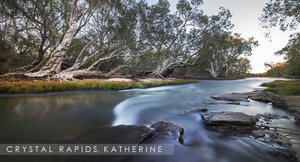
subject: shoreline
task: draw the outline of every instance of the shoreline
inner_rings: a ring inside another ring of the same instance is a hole
[[[90,79],[74,81],[63,82],[57,81],[0,81],[0,95],[19,94],[45,94],[55,92],[68,92],[75,91],[98,90],[124,90],[128,89],[141,88],[141,89],[161,86],[172,85],[176,85],[192,83],[197,83],[196,80],[177,79],[173,78],[168,78],[164,80],[160,79],[155,79],[149,78],[143,79],[136,81],[132,79],[122,78],[112,78],[108,79]]]

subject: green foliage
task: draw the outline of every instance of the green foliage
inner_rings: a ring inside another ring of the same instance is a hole
[[[286,74],[286,63],[284,62],[280,63],[277,63],[273,65],[272,63],[265,63],[265,66],[269,68],[271,68],[266,72],[266,76],[273,77],[288,77],[284,74]]]
[[[240,66],[245,63],[239,56],[245,57],[250,55],[255,42],[250,42],[239,38],[229,41],[228,37],[236,38],[228,32],[233,26],[230,20],[232,16],[230,11],[221,7],[218,14],[209,16],[201,11],[202,0],[179,0],[176,7],[176,12],[170,12],[170,4],[168,0],[160,0],[150,7],[145,1],[129,0],[99,1],[84,0],[76,2],[76,15],[80,15],[77,22],[79,26],[78,34],[73,38],[64,58],[62,70],[76,63],[72,70],[83,69],[94,70],[107,73],[121,65],[129,65],[133,68],[138,68],[148,71],[152,70],[159,77],[166,76],[179,67],[191,66],[185,71],[199,74],[207,74],[204,69],[211,67],[210,62],[217,62],[222,65],[217,71],[227,76],[228,72],[227,67],[231,68],[229,75],[236,75],[241,73]],[[0,47],[12,44],[17,57],[28,55],[32,58],[38,55],[42,57],[54,50],[65,35],[69,27],[72,1],[64,0],[46,0],[41,2],[34,0],[18,0],[10,1],[6,0],[0,3],[0,7],[4,9],[0,11],[6,21],[0,22],[0,33],[7,34],[0,37],[7,39],[0,42]],[[124,86],[141,88],[150,86],[141,83],[134,85],[125,85],[82,83],[74,85],[65,83],[63,85],[47,86],[43,87],[43,91],[63,91],[75,89],[95,89],[100,87],[104,89],[120,89]],[[0,70],[6,72],[14,68],[0,65]],[[226,53],[223,51],[235,51],[230,53],[225,57],[221,57]],[[243,67],[245,72],[249,69],[248,64]]]
[[[300,95],[300,81],[289,81],[278,80],[271,82],[267,83],[263,83],[262,86],[264,86],[269,87],[263,90],[265,91],[271,91],[278,94],[285,95]]]
[[[277,52],[275,53],[278,55],[284,55],[286,60],[287,60],[284,69],[286,74],[290,76],[300,76],[300,34],[298,34],[293,37],[295,38],[290,39],[288,43],[284,48]]]
[[[299,14],[300,10],[299,5],[300,7],[300,1],[298,0],[270,0],[266,5],[264,9],[263,10],[263,14],[261,18],[259,19],[264,23],[263,27],[267,28],[271,28],[276,26],[279,25],[281,30],[286,31],[284,30],[291,29],[297,29],[299,22],[300,24]]]

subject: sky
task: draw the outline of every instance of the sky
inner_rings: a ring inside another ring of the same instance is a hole
[[[272,38],[266,38],[265,35],[266,29],[263,29],[260,23],[259,17],[262,15],[264,6],[270,0],[203,0],[204,4],[200,7],[204,12],[204,14],[210,15],[217,14],[219,10],[219,7],[223,6],[224,8],[229,9],[232,15],[231,21],[234,25],[232,31],[235,33],[240,33],[243,38],[253,37],[259,42],[259,46],[253,49],[252,56],[249,57],[252,68],[252,73],[261,73],[267,70],[264,65],[265,62],[269,63],[271,62],[275,63],[284,61],[283,56],[275,56],[274,53],[278,51],[284,47],[288,42],[290,35],[294,33],[293,31],[286,31],[284,32],[280,31],[278,27],[271,29],[271,34]],[[177,0],[169,0],[171,7],[171,11],[176,11],[176,6]],[[146,0],[151,5],[158,2],[158,0]]]

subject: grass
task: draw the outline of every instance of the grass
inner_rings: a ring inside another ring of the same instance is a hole
[[[83,90],[119,90],[137,88],[147,88],[160,86],[167,85],[174,85],[190,83],[194,83],[197,81],[191,80],[170,80],[150,82],[117,82],[113,81],[93,80],[85,80],[68,82],[50,81],[20,81],[11,80],[7,81],[0,81],[0,94],[10,94],[33,93],[37,93],[60,92],[68,91]]]
[[[271,91],[277,94],[286,95],[300,95],[300,81],[291,81],[278,80],[271,82],[267,83],[263,83],[262,86],[264,86],[269,87],[263,90],[264,91]]]

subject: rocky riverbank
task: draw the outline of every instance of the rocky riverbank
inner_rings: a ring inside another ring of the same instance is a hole
[[[202,122],[206,125],[207,129],[221,133],[224,136],[237,136],[247,138],[257,145],[260,145],[260,150],[258,150],[275,157],[286,159],[283,161],[296,161],[297,159],[294,151],[288,138],[280,134],[275,130],[271,130],[260,127],[256,127],[256,124],[261,117],[248,115],[237,112],[211,112],[204,109],[190,111],[185,113],[185,115],[198,115],[202,117]],[[184,137],[184,128],[178,125],[168,122],[160,121],[148,127],[135,125],[121,125],[112,127],[108,127],[96,129],[79,136],[70,142],[73,143],[90,143],[113,144],[170,144],[174,145],[175,153],[178,153],[190,145],[185,145],[185,139],[190,137]],[[93,161],[97,160],[112,161],[142,161],[147,160],[147,156],[139,156],[121,155],[119,156],[84,156],[68,157],[68,161]],[[163,156],[153,156],[151,161],[159,161],[163,159]],[[171,156],[172,161],[182,161],[173,156]],[[197,161],[198,159],[192,159]]]
[[[237,104],[241,101],[245,102],[249,102],[250,100],[249,99],[263,102],[267,102],[271,103],[275,106],[283,108],[295,116],[295,119],[298,124],[300,121],[300,96],[296,96],[290,95],[289,96],[285,95],[280,95],[272,93],[274,92],[269,92],[253,91],[255,92],[239,93],[232,93],[228,94],[216,95],[211,96],[211,98],[213,98],[217,100],[234,102]]]

